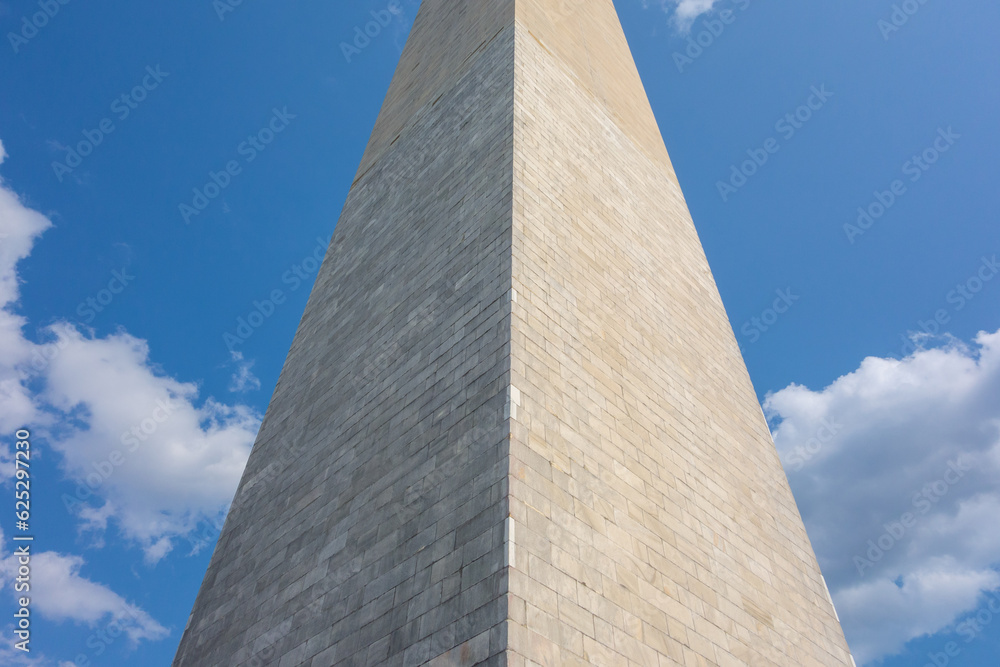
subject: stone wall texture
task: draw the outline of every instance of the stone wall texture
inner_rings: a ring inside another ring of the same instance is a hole
[[[321,269],[178,651],[174,665],[242,665],[624,666],[844,666],[852,660],[611,0],[424,0]]]

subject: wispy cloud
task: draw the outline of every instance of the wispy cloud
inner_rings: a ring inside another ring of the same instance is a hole
[[[1000,588],[1000,534],[995,527],[1000,513],[1000,372],[1000,331],[979,334],[971,346],[950,339],[934,349],[919,349],[906,359],[867,358],[856,370],[817,392],[795,384],[766,398],[765,410],[777,425],[773,434],[798,502],[859,664],[899,652],[909,640],[948,629],[966,612],[976,609],[982,594]]]
[[[49,658],[34,648],[30,653],[16,649],[8,642],[1,642],[0,647],[0,665],[7,667],[79,667],[73,663],[62,661],[57,661]],[[9,624],[0,630],[5,636],[14,637],[14,624]]]
[[[643,0],[643,6],[647,8],[652,4],[658,6],[666,13],[671,16],[671,20],[678,30],[685,33],[689,31],[694,21],[702,15],[711,12],[719,2],[719,0]]]
[[[260,380],[253,374],[252,369],[255,362],[252,360],[245,360],[242,353],[237,351],[231,351],[232,362],[236,365],[236,369],[231,378],[228,388],[230,392],[239,393],[245,393],[251,391],[260,389],[261,385]]]

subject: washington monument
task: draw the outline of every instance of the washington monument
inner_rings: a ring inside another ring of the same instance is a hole
[[[423,0],[330,244],[177,653],[174,666],[606,666],[623,667],[850,666],[853,661],[611,0]]]

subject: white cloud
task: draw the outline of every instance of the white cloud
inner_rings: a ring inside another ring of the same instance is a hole
[[[965,568],[954,559],[946,559],[925,570],[907,573],[900,586],[884,577],[840,591],[836,594],[836,604],[840,616],[845,623],[849,622],[851,646],[859,663],[863,664],[895,652],[909,639],[934,634],[951,626],[964,613],[976,608],[982,593],[1000,588],[1000,575],[990,570],[972,570]]]
[[[27,320],[14,311],[19,297],[17,265],[29,255],[36,239],[52,224],[44,216],[28,208],[6,184],[0,181],[0,432],[10,432],[26,425],[62,455],[61,465],[69,478],[79,483],[78,494],[85,502],[73,505],[84,529],[95,531],[100,541],[110,521],[127,538],[140,544],[149,563],[165,557],[178,538],[191,536],[203,521],[217,525],[237,486],[259,424],[259,417],[247,406],[222,404],[210,398],[199,400],[198,386],[169,377],[152,362],[147,344],[123,331],[100,339],[82,333],[69,323],[58,323],[45,330],[50,342],[33,343],[23,335]],[[256,381],[245,361],[240,380],[247,389]],[[0,451],[0,465],[10,465],[10,450]],[[40,385],[41,393],[31,392]]]
[[[252,369],[255,362],[245,360],[242,353],[237,351],[231,351],[232,362],[236,365],[236,370],[233,374],[228,388],[230,392],[241,393],[260,389],[261,385],[260,380],[253,374]]]
[[[672,20],[679,31],[687,33],[695,20],[702,15],[712,11],[720,0],[657,0],[664,12],[672,15]],[[643,6],[648,7],[651,0],[643,0]]]
[[[32,373],[32,369],[40,365],[39,348],[22,335],[27,321],[15,311],[20,295],[17,264],[28,256],[35,241],[52,224],[46,217],[24,206],[19,196],[0,178],[0,432],[9,433],[21,427],[45,422],[33,397],[25,385]],[[41,603],[34,608],[43,616],[52,610],[48,603],[62,594],[59,589],[50,585],[53,566],[59,564],[59,556],[50,552],[42,552],[33,561],[36,589],[40,586]],[[55,663],[34,651],[30,655],[14,649],[5,643],[0,649],[0,664],[22,667],[49,667]],[[0,554],[0,587],[13,591],[8,577],[15,576],[17,565],[13,557]],[[5,481],[13,478],[10,450],[0,449],[0,467]],[[158,624],[146,615],[145,619],[147,632],[155,630]],[[0,165],[8,155],[0,141]],[[2,530],[0,532],[0,546],[4,543]],[[14,636],[12,627],[5,635]],[[39,602],[33,591],[33,603]],[[77,577],[73,582],[86,581]]]
[[[982,594],[1000,587],[1000,533],[995,528],[1000,509],[1000,360],[1000,331],[979,334],[972,347],[950,339],[938,348],[920,349],[904,360],[868,358],[857,369],[818,392],[794,385],[768,396],[764,408],[775,427],[773,436],[859,664],[898,652],[911,639],[949,629],[965,612],[975,609]]]
[[[52,552],[41,552],[32,557],[33,581],[32,602],[36,611],[47,619],[58,622],[70,621],[94,627],[100,623],[118,622],[127,637],[134,644],[142,640],[160,640],[170,633],[146,612],[135,605],[131,604],[107,587],[80,576],[80,571],[84,563],[81,557],[63,555]],[[13,557],[7,559],[8,568]]]
[[[82,558],[48,551],[31,554],[31,592],[32,611],[51,621],[58,622],[68,621],[89,626],[117,624],[133,646],[143,640],[161,640],[170,632],[138,606],[130,603],[107,587],[79,575],[84,563]],[[19,563],[15,554],[1,553],[0,558],[0,587],[14,593],[13,581],[16,577]],[[0,546],[7,543],[0,531]]]
[[[37,411],[33,400],[24,386],[33,357],[37,351],[35,346],[24,338],[22,332],[27,321],[15,311],[19,296],[19,278],[16,270],[18,263],[29,255],[35,239],[51,226],[48,218],[24,206],[19,197],[0,178],[0,432],[9,432],[37,420]],[[1,143],[0,156],[4,155]]]
[[[54,437],[52,445],[61,452],[68,475],[107,502],[99,507],[93,505],[81,516],[98,529],[111,517],[129,538],[139,541],[151,562],[161,559],[170,549],[174,538],[190,535],[202,521],[210,521],[230,502],[248,457],[260,421],[250,408],[220,404],[210,398],[197,405],[198,387],[158,373],[150,361],[148,344],[123,332],[102,339],[88,338],[68,324],[51,328],[63,350],[49,363],[45,400],[61,412],[74,415],[79,426],[62,425],[65,429]]]
[[[675,16],[675,20],[680,28],[687,30],[696,18],[711,11],[718,0],[678,0],[676,3]]]

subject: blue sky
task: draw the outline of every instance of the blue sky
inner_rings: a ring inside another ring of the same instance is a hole
[[[413,0],[344,3],[210,2],[164,4],[41,0],[53,16],[24,27],[41,8],[37,0],[0,0],[0,179],[0,460],[9,481],[15,429],[32,429],[32,532],[37,536],[31,655],[18,655],[0,641],[0,663],[46,666],[170,664],[216,536],[316,273],[313,258],[328,242],[419,3]],[[854,0],[820,4],[773,0],[616,0],[616,6],[854,652],[868,664],[991,666],[1000,650],[1000,541],[995,526],[1000,503],[1000,287],[997,177],[1000,6],[989,2]],[[12,619],[12,512],[0,512],[0,609]],[[365,47],[346,56],[343,47],[375,13],[388,23]],[[82,142],[98,144],[78,160],[68,151]]]

